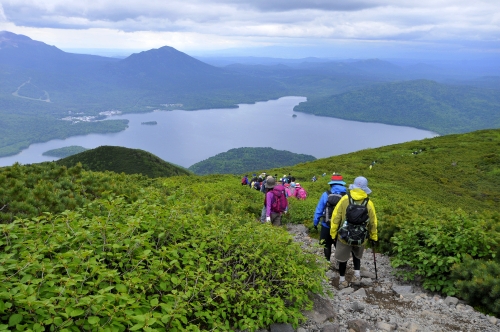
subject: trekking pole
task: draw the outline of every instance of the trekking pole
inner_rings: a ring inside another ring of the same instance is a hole
[[[372,241],[372,247],[374,262],[375,270],[376,280],[378,279],[377,272],[376,260],[375,251],[375,241]]]

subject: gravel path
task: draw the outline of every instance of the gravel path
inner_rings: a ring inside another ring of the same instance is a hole
[[[339,277],[337,271],[329,270],[326,274],[329,280],[324,285],[325,291],[330,291],[334,297],[323,296],[319,301],[326,301],[321,304],[315,304],[315,309],[311,312],[307,313],[308,321],[298,328],[296,332],[319,331],[406,331],[411,332],[444,331],[455,331],[500,332],[500,319],[480,313],[464,302],[454,297],[448,297],[426,291],[416,282],[405,282],[395,276],[388,257],[377,253],[376,260],[378,279],[375,279],[375,269],[372,250],[367,249],[361,262],[361,283],[342,290],[337,289]],[[303,249],[317,254],[320,258],[324,258],[322,248],[317,246],[318,241],[308,236],[306,227],[302,225],[288,225],[288,230],[294,237],[295,241],[302,243]],[[349,282],[353,274],[352,267],[352,261],[349,261],[346,278]],[[282,325],[271,326],[271,332],[288,331]]]

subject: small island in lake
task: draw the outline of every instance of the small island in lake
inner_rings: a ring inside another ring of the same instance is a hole
[[[48,156],[52,157],[63,158],[83,152],[87,150],[87,149],[81,146],[68,146],[66,147],[49,150],[41,154],[44,156]]]
[[[292,117],[295,118],[298,116],[295,114],[293,114]]]
[[[157,121],[149,121],[147,122],[141,122],[142,125],[157,125]]]

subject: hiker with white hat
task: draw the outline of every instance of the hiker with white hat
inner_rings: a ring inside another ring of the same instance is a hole
[[[350,283],[356,283],[360,281],[360,267],[366,241],[369,239],[373,241],[378,241],[377,227],[378,223],[374,206],[368,195],[372,192],[368,185],[368,179],[359,175],[349,187],[349,193],[341,198],[336,206],[332,216],[330,233],[333,239],[337,238],[335,257],[339,264],[339,288],[346,288],[349,284],[345,277],[347,262],[352,254],[354,269],[354,277]]]

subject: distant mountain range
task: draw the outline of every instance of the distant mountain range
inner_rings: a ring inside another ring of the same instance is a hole
[[[500,72],[492,72],[489,78],[473,77],[458,70],[420,63],[405,66],[378,59],[358,59],[337,61],[313,58],[289,60],[240,58],[222,67],[213,66],[167,46],[138,53],[123,59],[68,53],[25,36],[3,31],[0,36],[0,157],[17,153],[34,143],[83,134],[117,132],[127,128],[127,120],[107,120],[106,116],[112,113],[145,112],[156,110],[222,108],[236,107],[240,103],[250,103],[292,95],[305,96],[309,101],[296,109],[304,112],[355,120],[395,123],[390,103],[372,103],[378,98],[384,99],[383,93],[390,93],[390,88],[380,88],[379,83],[401,84],[412,96],[411,86],[416,87],[417,98],[397,99],[400,106],[409,101],[412,111],[405,113],[404,120],[396,123],[432,130],[440,133],[469,131],[498,126],[498,113],[494,94],[500,92]],[[439,92],[419,88],[419,83],[405,83],[417,79],[439,79]],[[324,110],[330,99],[343,105],[335,105],[334,110]],[[450,103],[464,102],[467,95],[466,105],[450,108]],[[369,111],[374,107],[378,108],[376,112]],[[456,94],[457,101],[450,100]]]

